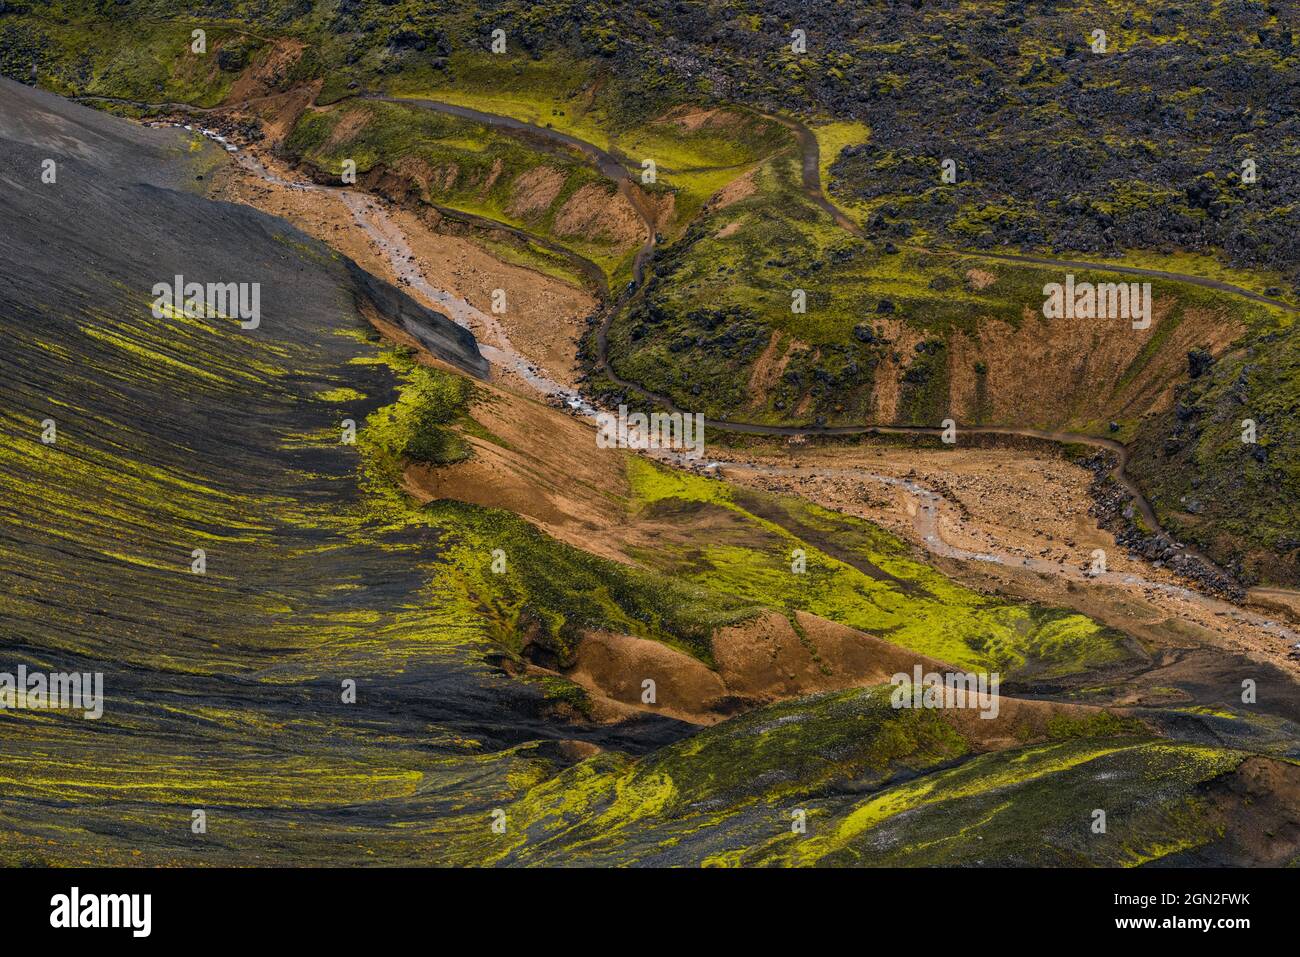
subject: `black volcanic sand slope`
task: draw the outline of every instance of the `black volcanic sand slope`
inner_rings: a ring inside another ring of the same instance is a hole
[[[98,721],[65,711],[0,710],[0,859],[8,863],[66,860],[119,863],[146,846],[151,860],[360,860],[383,849],[378,830],[425,817],[445,803],[472,808],[478,795],[513,794],[512,776],[527,778],[540,744],[485,760],[484,753],[560,733],[540,717],[541,693],[501,678],[481,662],[489,644],[478,621],[437,593],[441,542],[436,527],[387,529],[360,508],[356,446],[341,443],[342,424],[392,400],[395,382],[357,309],[363,295],[461,348],[443,355],[466,369],[481,365],[474,341],[460,330],[273,218],[183,191],[218,155],[175,135],[141,129],[6,82],[0,107],[0,383],[0,582],[0,670],[103,672],[105,703]],[[190,280],[261,283],[261,326],[247,331],[231,318],[153,317],[151,287],[178,274]],[[625,746],[673,737],[675,722],[647,720],[606,736]],[[195,809],[208,812],[208,834],[190,832]],[[40,182],[45,157],[57,162],[56,183]],[[357,682],[356,704],[341,702],[344,679]],[[206,552],[206,575],[192,572],[195,549]]]

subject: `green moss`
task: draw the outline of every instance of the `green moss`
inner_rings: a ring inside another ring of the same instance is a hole
[[[358,174],[381,173],[403,180],[402,187],[382,186],[399,199],[408,192],[423,201],[443,208],[511,225],[566,248],[601,266],[611,286],[630,273],[631,259],[642,239],[576,227],[563,214],[567,203],[581,190],[596,190],[612,197],[615,187],[579,155],[541,149],[526,139],[516,138],[483,125],[415,106],[373,101],[348,102],[330,110],[304,113],[288,138],[286,148],[295,159],[334,177],[341,174],[345,160],[355,161]],[[519,245],[529,264],[544,263],[553,273],[556,263]]]
[[[1048,720],[1047,735],[1050,740],[1064,740],[1078,738],[1102,738],[1127,734],[1141,734],[1146,730],[1141,721],[1133,718],[1123,718],[1107,711],[1099,711],[1083,716],[1072,716],[1066,713],[1056,713]]]
[[[875,635],[893,643],[967,669],[1062,676],[1126,657],[1121,635],[1079,614],[1036,606],[1013,604],[962,588],[913,558],[904,542],[870,523],[794,498],[755,492],[691,474],[666,470],[637,457],[627,463],[635,507],[686,524],[708,524],[709,542],[676,547],[666,542],[638,557],[666,575],[684,576],[710,589],[781,611],[802,610]],[[805,553],[806,573],[792,571],[792,556],[797,548]],[[719,512],[735,517],[730,524],[713,518]]]
[[[536,680],[543,690],[546,700],[553,704],[566,706],[579,715],[590,718],[592,705],[589,694],[585,689],[571,681],[555,676],[544,676]],[[531,782],[534,787],[540,780]]]
[[[511,830],[487,850],[490,862],[506,864],[641,864],[931,866],[986,863],[1132,865],[1167,858],[1218,840],[1223,820],[1200,796],[1204,785],[1239,765],[1242,752],[1166,742],[1133,733],[1130,721],[1105,715],[1052,725],[1058,739],[982,755],[940,712],[890,708],[888,688],[847,690],[786,702],[741,716],[637,761],[601,754],[561,773],[506,808]],[[1107,810],[1107,832],[1092,833],[1093,810]],[[482,853],[463,842],[458,854]]]
[[[410,353],[395,350],[390,353],[390,361],[403,377],[403,388],[397,402],[372,414],[358,437],[370,486],[380,483],[396,484],[405,461],[434,465],[446,465],[469,458],[470,447],[450,425],[464,419],[474,388],[462,377],[415,363]]]

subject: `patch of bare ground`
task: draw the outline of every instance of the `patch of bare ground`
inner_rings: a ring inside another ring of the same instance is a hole
[[[715,670],[681,651],[653,641],[626,635],[594,632],[583,636],[574,666],[565,674],[597,698],[622,705],[609,713],[621,717],[624,709],[651,711],[703,725],[715,724],[734,714],[777,701],[818,692],[885,684],[897,673],[911,674],[917,664],[926,672],[944,673],[955,670],[945,663],[910,652],[875,637],[812,615],[797,612],[793,620],[771,611],[744,623],[720,630],[713,638]],[[1062,714],[1078,717],[1098,710],[1080,704],[997,697],[997,717],[981,717],[979,708],[950,706],[940,713],[982,751],[1013,747],[1047,736],[1050,718]],[[656,702],[652,705],[642,705],[643,680],[655,681]]]
[[[466,461],[443,467],[412,466],[404,473],[408,491],[419,500],[451,499],[513,511],[557,539],[597,555],[628,564],[636,564],[635,554],[664,547],[698,545],[725,535],[744,534],[749,527],[734,513],[718,509],[684,523],[668,515],[629,514],[631,494],[626,472],[629,450],[598,448],[592,423],[496,386],[480,383],[471,415],[496,441],[465,433],[474,455]]]
[[[349,108],[342,111],[336,124],[323,145],[323,149],[331,150],[341,144],[349,141],[369,125],[372,119],[371,113],[361,108]]]
[[[735,126],[739,118],[734,112],[717,108],[709,108],[684,105],[673,109],[659,118],[659,122],[671,123],[686,132],[696,132],[702,129],[723,130]]]
[[[557,213],[553,229],[558,236],[596,238],[629,247],[640,244],[645,233],[643,220],[629,200],[620,192],[612,192],[603,184],[591,183],[579,189],[568,199]]]
[[[258,54],[248,68],[243,71],[231,85],[226,101],[232,103],[238,103],[264,96],[277,91],[301,59],[307,45],[298,39],[281,37],[272,41],[269,46]]]
[[[512,216],[523,218],[549,209],[555,201],[564,185],[565,179],[564,174],[556,168],[544,166],[538,166],[518,176],[511,184],[511,201],[506,210]]]
[[[755,170],[751,171],[731,181],[711,197],[706,204],[705,212],[713,212],[723,209],[756,193]]]
[[[915,345],[927,337],[922,331],[911,327],[901,319],[881,319],[875,321],[885,339],[892,343],[892,348],[876,369],[873,382],[872,402],[874,421],[887,423],[896,421],[901,393],[901,381],[911,357],[915,356]]]
[[[752,409],[761,407],[772,390],[777,384],[789,361],[791,352],[798,344],[794,342],[786,344],[784,335],[778,330],[773,330],[769,342],[753,366],[747,388],[747,394],[750,398],[749,407]]]
[[[1133,418],[1168,407],[1175,384],[1185,378],[1187,351],[1203,346],[1218,356],[1244,331],[1241,324],[1222,311],[1188,307],[1176,318],[1172,299],[1158,299],[1153,303],[1151,328],[1138,331],[1126,320],[1054,320],[1044,318],[1038,310],[1027,308],[1019,326],[987,318],[978,323],[978,333],[952,336],[949,343],[950,408],[959,420],[974,420],[983,412],[983,421],[1051,426]],[[1155,354],[1143,359],[1143,351],[1155,336],[1165,337]],[[895,346],[905,352],[910,342]],[[977,375],[977,364],[987,371]]]
[[[665,232],[671,230],[676,210],[676,193],[670,192],[647,195],[643,190],[637,189],[638,195],[642,198],[643,210],[648,211],[657,232]],[[689,224],[680,224],[682,228]]]
[[[499,178],[504,168],[503,161],[498,157],[494,162],[480,189],[480,196],[486,196]]]
[[[1178,594],[1182,581],[1165,569],[1129,555],[1089,514],[1091,473],[1055,455],[1002,448],[934,450],[866,444],[855,446],[773,446],[769,451],[753,452],[723,471],[728,481],[790,494],[870,520],[926,551],[926,559],[954,578],[979,590],[1076,610],[1134,637],[1153,655],[1164,649],[1218,649],[1202,663],[1206,676],[1221,666],[1225,675],[1239,670],[1222,652],[1270,665],[1300,677],[1300,663],[1289,657],[1288,640],[1249,621],[1242,620],[1220,605],[1206,605]],[[936,528],[943,544],[971,553],[999,555],[998,563],[943,557],[918,529],[918,500],[908,489],[872,480],[869,475],[910,479],[942,496]],[[1085,576],[1095,549],[1104,549],[1111,579],[1103,583]],[[1060,570],[1055,575],[1042,572],[1044,562]],[[784,469],[781,475],[761,470],[765,465]],[[1123,576],[1140,577],[1143,582],[1123,583]],[[1037,568],[1024,568],[1025,558],[1035,563]]]
[[[699,724],[714,724],[722,717],[714,712],[728,702],[728,690],[719,674],[694,657],[655,641],[630,635],[594,631],[584,634],[578,646],[575,664],[563,674],[588,691],[591,696],[616,705],[609,709],[611,716],[620,718],[628,713],[644,710]],[[642,705],[642,682],[648,678],[656,682],[656,704],[649,707]]]

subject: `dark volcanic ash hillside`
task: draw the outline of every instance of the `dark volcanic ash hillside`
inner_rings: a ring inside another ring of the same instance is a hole
[[[277,219],[183,191],[216,157],[173,132],[147,131],[5,81],[0,97],[0,347],[1,671],[103,673],[103,716],[95,720],[70,711],[8,710],[3,713],[0,843],[5,863],[63,861],[130,862],[132,849],[148,845],[153,861],[355,861],[353,834],[428,814],[449,800],[463,807],[501,799],[507,775],[533,762],[527,753],[485,763],[479,752],[543,738],[601,734],[635,748],[637,736],[672,737],[674,722],[649,720],[617,732],[568,730],[542,719],[541,691],[499,679],[483,660],[493,649],[478,621],[459,614],[434,590],[442,538],[436,527],[391,531],[366,515],[357,482],[357,447],[341,443],[341,425],[391,401],[395,383],[358,308],[365,288],[446,338],[448,360],[472,369],[482,365],[472,337],[390,288],[359,282],[352,265]],[[233,319],[153,314],[151,288],[178,274],[190,281],[261,283],[261,324],[245,330]],[[410,840],[396,833],[366,840],[371,853],[400,861]],[[190,833],[194,809],[208,809],[208,838]],[[356,704],[341,701],[346,680],[357,683]],[[57,163],[54,183],[40,179],[47,157]]]

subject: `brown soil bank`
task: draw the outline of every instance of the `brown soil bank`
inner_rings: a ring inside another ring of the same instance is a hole
[[[998,320],[981,321],[975,334],[956,334],[949,339],[949,409],[959,422],[1062,426],[1130,420],[1169,407],[1174,385],[1187,377],[1187,352],[1202,347],[1217,356],[1245,331],[1226,311],[1190,307],[1180,311],[1172,300],[1155,300],[1150,329],[1138,330],[1122,320],[1050,320],[1028,309],[1018,327]]]
[[[770,611],[744,623],[716,631],[712,641],[716,669],[691,656],[662,644],[627,635],[596,632],[585,634],[569,677],[592,692],[638,709],[643,706],[643,681],[655,681],[656,701],[644,709],[699,723],[712,724],[726,716],[772,702],[820,691],[886,683],[897,672],[911,673],[917,663],[926,671],[952,671],[942,662],[907,651],[875,637],[803,612],[784,615]]]
[[[411,465],[406,472],[407,488],[419,500],[453,499],[487,507],[502,508],[522,516],[553,537],[583,550],[620,562],[630,562],[622,547],[633,531],[624,521],[628,487],[624,451],[597,449],[592,426],[541,404],[489,386],[480,385],[472,416],[495,440],[466,435],[474,454],[464,462],[438,467]]]
[[[944,674],[956,671],[948,664],[907,650],[870,635],[801,611],[788,616],[770,611],[741,624],[719,630],[712,639],[716,668],[712,669],[690,655],[659,643],[627,635],[596,632],[586,634],[578,649],[576,663],[565,674],[593,694],[628,708],[663,714],[700,724],[714,724],[740,712],[817,692],[887,684],[896,673],[910,675],[918,664],[923,672]],[[1048,721],[1058,713],[1076,717],[1098,711],[1081,705],[998,697],[996,715],[984,719],[976,708],[945,708],[945,717],[982,748],[991,750],[1025,743],[1026,738],[1045,734]],[[654,704],[644,702],[645,680],[654,681]]]

